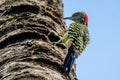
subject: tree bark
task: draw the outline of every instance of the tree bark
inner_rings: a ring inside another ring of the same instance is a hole
[[[63,19],[63,15],[62,2],[61,0],[0,0],[0,80],[75,80],[75,69],[73,68],[71,72],[69,74],[67,73],[63,73],[63,62],[66,55],[66,50],[64,46],[59,46],[61,45],[55,46],[51,44],[51,43],[59,40],[65,32],[66,31],[65,26]]]

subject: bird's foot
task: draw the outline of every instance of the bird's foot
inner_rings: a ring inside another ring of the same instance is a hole
[[[60,43],[57,42],[51,42],[53,43],[51,44],[56,46],[56,45]]]
[[[56,42],[52,42],[52,45],[61,47],[61,48],[65,49],[66,48],[64,44],[62,43]]]

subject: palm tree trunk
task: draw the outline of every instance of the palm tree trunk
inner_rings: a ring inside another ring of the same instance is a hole
[[[66,31],[65,26],[63,19],[63,15],[62,4],[61,0],[0,0],[0,80],[75,80],[75,72],[74,68],[69,74],[65,73],[62,72],[63,68],[63,62],[66,55],[65,50],[63,46],[55,46],[51,44],[51,43],[59,40],[60,38],[64,33]]]

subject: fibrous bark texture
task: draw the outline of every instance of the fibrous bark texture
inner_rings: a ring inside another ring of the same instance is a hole
[[[0,0],[0,80],[74,80],[75,76],[74,69],[68,74],[62,72],[63,68],[63,62],[66,55],[65,48],[64,46],[56,46],[52,45],[52,42],[58,41],[60,38],[65,32],[66,31],[65,26],[63,19],[63,15],[62,6],[61,0]]]

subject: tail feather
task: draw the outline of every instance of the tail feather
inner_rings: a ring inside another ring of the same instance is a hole
[[[74,63],[75,59],[75,57],[72,57],[70,61],[69,62],[68,67],[68,71],[69,73]]]
[[[64,61],[64,72],[70,72],[70,71],[75,60],[73,48],[71,46],[68,51],[68,53]]]

